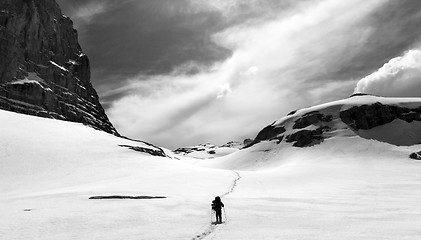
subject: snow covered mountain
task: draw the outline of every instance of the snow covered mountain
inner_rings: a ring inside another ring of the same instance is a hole
[[[295,111],[292,112],[287,116],[276,121],[263,129],[249,146],[251,146],[262,141],[277,141],[278,144],[285,143],[290,143],[295,147],[306,147],[318,144],[329,138],[337,136],[353,136],[357,135],[363,138],[376,140],[400,146],[408,146],[421,143],[421,99],[417,98],[386,98],[367,95],[355,95],[350,98]]]
[[[207,160],[192,158],[140,142],[122,138],[77,123],[41,118],[0,110],[0,212],[6,217],[0,218],[0,236],[5,239],[204,239],[344,239],[418,239],[421,219],[421,177],[421,162],[407,157],[413,152],[420,151],[421,145],[401,146],[362,137],[361,128],[341,120],[341,114],[355,107],[385,105],[416,112],[420,103],[419,99],[391,99],[368,96],[358,96],[298,111],[274,123],[271,128],[283,127],[286,131],[273,130],[249,147],[224,156]],[[210,201],[217,195],[221,196],[226,208],[225,224],[211,225]],[[311,131],[323,127],[320,135],[314,135],[307,147],[293,147],[298,141],[287,141],[291,135],[303,130]],[[399,118],[364,131],[375,131],[399,124],[417,131],[417,121],[407,122]]]
[[[204,144],[200,144],[195,146],[187,147],[182,147],[175,150],[174,149],[174,153],[183,156],[202,159],[206,159],[224,156],[232,153],[237,151],[241,149],[245,146],[248,141],[249,140],[245,140],[243,143],[237,142],[232,141],[227,143],[220,146],[208,143]]]
[[[316,158],[320,155],[342,153],[351,158],[361,154],[362,159],[377,154],[376,146],[387,146],[386,152],[405,149],[396,146],[418,146],[421,142],[421,98],[389,98],[366,95],[356,95],[349,98],[294,111],[274,122],[261,130],[253,141],[242,150],[213,162],[210,166],[221,164],[226,168],[237,168],[246,169],[267,168],[281,164],[284,159],[288,159],[295,155],[302,156],[311,152]],[[418,153],[406,153],[399,158],[408,158],[411,154],[411,158],[416,159],[420,158]],[[373,146],[373,152],[367,146]]]
[[[364,95],[356,95],[346,99],[294,111],[264,128],[251,143],[243,144],[233,142],[220,146],[208,144],[178,149],[174,152],[143,142],[120,137],[108,119],[91,84],[89,60],[78,44],[77,34],[70,19],[63,15],[55,0],[2,0],[0,6],[0,109],[0,147],[0,239],[26,240],[31,239],[51,240],[90,239],[112,240],[117,239],[194,239],[244,240],[253,239],[292,239],[313,240],[390,239],[411,240],[420,239],[421,207],[421,160],[421,121],[421,98],[386,98]],[[225,204],[224,224],[213,226],[210,202],[217,194]]]

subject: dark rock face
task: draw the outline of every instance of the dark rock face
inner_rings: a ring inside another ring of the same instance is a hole
[[[207,150],[205,148],[193,147],[182,147],[180,148],[176,148],[178,149],[174,150],[174,153],[179,154],[188,154],[194,152],[199,152]]]
[[[417,152],[411,153],[409,157],[412,159],[417,160],[421,160],[421,151],[419,152]]]
[[[278,144],[292,143],[293,147],[307,147],[316,145],[321,143],[327,139],[335,137],[351,137],[358,136],[366,139],[370,139],[400,146],[410,146],[421,142],[420,132],[421,120],[421,103],[417,100],[410,101],[393,98],[389,100],[383,97],[371,96],[364,94],[355,94],[355,98],[363,96],[362,100],[363,104],[359,101],[345,100],[335,102],[322,106],[291,112],[285,117],[271,124],[260,131],[256,138],[248,147],[263,141],[271,141]],[[411,154],[411,158],[417,159],[421,159],[421,152]]]
[[[215,150],[212,150],[208,151],[208,154],[216,154],[216,151]]]
[[[333,119],[333,115],[325,115],[317,111],[312,111],[314,112],[309,112],[298,118],[294,122],[291,129],[287,130],[283,124],[273,125],[273,124],[266,127],[261,131],[258,134],[253,142],[246,147],[249,147],[264,140],[272,141],[276,140],[279,145],[285,138],[285,142],[292,143],[294,147],[305,147],[310,146],[321,143],[324,139],[323,132],[330,130],[329,124]],[[317,130],[312,130],[302,129],[312,125],[317,126]],[[289,113],[290,116],[295,113]]]
[[[289,116],[294,115],[298,110],[294,110],[290,112],[286,115]]]
[[[301,130],[294,133],[286,137],[286,142],[294,142],[293,145],[295,147],[306,147],[321,143],[324,139],[323,134],[324,131],[329,130],[329,127],[321,127],[315,130]]]
[[[244,139],[243,142],[243,146],[247,146],[251,144],[253,141],[253,139],[247,138],[248,139]]]
[[[323,122],[328,122],[332,121],[333,117],[330,115],[328,115],[326,116],[316,111],[314,112],[310,112],[304,115],[303,116],[303,117],[296,120],[293,126],[293,129],[301,129],[316,123]]]
[[[62,15],[60,8],[54,0],[1,0],[0,5],[0,108],[6,110],[27,114],[76,122],[80,122],[113,134],[119,135],[109,121],[99,101],[98,96],[90,81],[90,66],[88,57],[83,54],[78,42],[77,32],[73,28],[73,24],[70,19]]]
[[[162,149],[154,146],[154,149],[141,147],[139,146],[122,145],[118,145],[121,147],[125,147],[131,149],[131,150],[139,152],[148,154],[153,156],[164,157],[168,157]]]
[[[377,103],[370,105],[355,106],[349,109],[340,112],[340,117],[342,121],[355,130],[366,130],[389,123],[396,119],[400,119],[410,123],[414,121],[421,121],[421,107],[413,109],[391,105],[384,105],[378,102]]]
[[[276,125],[269,125],[267,126],[259,132],[255,139],[248,145],[245,147],[249,147],[255,144],[265,140],[274,140],[275,138],[281,141],[282,141],[283,137],[284,136],[278,136],[286,131],[285,127]]]

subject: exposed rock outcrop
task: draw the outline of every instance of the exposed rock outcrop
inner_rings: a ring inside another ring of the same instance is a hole
[[[281,136],[278,136],[286,131],[285,126],[275,125],[272,124],[267,126],[261,130],[253,141],[245,147],[249,147],[255,144],[265,140],[272,140],[276,139],[280,142],[283,138],[282,134]]]
[[[0,4],[0,108],[16,112],[39,116],[84,123],[91,126],[116,135],[119,135],[110,122],[98,100],[98,96],[90,81],[90,65],[88,57],[83,53],[78,41],[78,36],[71,20],[62,14],[60,8],[54,0],[2,0]]]
[[[194,158],[203,159],[218,157],[224,156],[231,153],[238,151],[244,147],[244,144],[239,142],[231,141],[229,142],[219,146],[212,144],[209,143],[196,145],[197,146],[183,147],[179,148],[173,151],[176,154],[181,156],[185,156]]]
[[[316,111],[312,112],[310,112],[306,114],[302,115],[304,116],[296,120],[293,126],[293,129],[301,129],[309,126],[319,122],[328,122],[332,121],[333,117],[330,115],[328,115],[326,116]]]
[[[285,142],[289,143],[293,143],[293,147],[305,147],[310,146],[321,143],[324,139],[323,133],[330,129],[329,124],[333,119],[333,115],[325,115],[317,111],[308,112],[301,116],[294,116],[296,113],[296,111],[288,114],[287,117],[291,116],[289,120],[285,122],[277,123],[275,122],[261,130],[251,144],[250,143],[247,147],[251,146],[262,141],[278,141],[275,143],[280,144],[285,138]],[[310,126],[314,126],[318,129],[303,129]],[[291,122],[291,124],[287,124],[286,122]]]
[[[188,154],[194,152],[198,152],[207,151],[209,149],[213,149],[217,147],[214,145],[207,144],[205,145],[200,145],[192,147],[181,147],[174,150],[174,153],[179,154]]]
[[[421,160],[421,151],[419,152],[415,152],[410,154],[409,157],[412,159],[417,160]]]
[[[278,144],[290,143],[295,147],[307,147],[322,143],[326,139],[333,137],[351,137],[358,136],[400,146],[408,146],[421,143],[421,99],[388,98],[361,94],[357,94],[349,98],[304,109],[296,110],[261,130],[249,147],[262,141],[272,141]],[[415,152],[412,157],[419,157]]]
[[[349,109],[340,112],[340,117],[342,121],[355,130],[366,130],[389,123],[396,119],[400,119],[406,121],[406,122],[421,121],[421,107],[419,107],[412,109],[406,107],[402,107],[394,105],[385,105],[379,102],[369,105],[355,106]]]
[[[301,130],[294,133],[286,137],[286,142],[292,142],[294,147],[306,147],[317,144],[321,143],[324,139],[323,132],[329,130],[329,127],[321,127],[315,130]]]
[[[121,147],[125,147],[130,149],[134,151],[145,153],[153,156],[164,157],[168,157],[162,149],[154,146],[150,148],[147,148],[138,146],[122,145],[118,145]]]

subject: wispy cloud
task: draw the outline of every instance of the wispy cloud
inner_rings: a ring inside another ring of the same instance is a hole
[[[87,4],[80,6],[74,10],[72,18],[73,17],[76,21],[80,21],[86,24],[90,23],[94,18],[96,16],[106,11],[107,9],[107,2],[105,1],[91,1],[93,2],[88,2]]]
[[[72,19],[74,23],[74,27],[80,32],[85,32],[86,30],[85,28],[95,20],[95,18],[101,14],[105,13],[109,10],[110,6],[110,0],[56,0],[59,4],[64,14],[68,16]]]
[[[346,1],[326,0],[301,4],[280,13],[278,18],[243,23],[225,30],[213,36],[215,42],[232,50],[233,54],[230,58],[195,74],[180,74],[180,72],[152,77],[143,75],[127,80],[125,88],[115,91],[124,91],[127,95],[114,102],[108,111],[110,118],[121,133],[134,137],[142,138],[167,147],[175,147],[207,141],[218,143],[234,139],[239,140],[246,137],[253,137],[262,127],[291,110],[308,105],[331,100],[351,94],[356,81],[352,79],[335,78],[336,69],[343,66],[364,50],[364,46],[372,31],[366,21],[368,16],[386,1],[378,0],[369,1],[359,0]],[[112,91],[107,94],[116,93]]]
[[[359,81],[355,89],[354,93],[365,93],[393,97],[421,97],[421,51],[418,49],[414,49],[407,52],[403,55],[392,59],[375,72],[365,77]]]
[[[189,0],[191,9],[195,11],[216,11],[221,13],[227,19],[231,21],[235,21],[240,22],[246,19],[249,20],[268,19],[277,15],[279,16],[279,10],[283,9],[287,9],[293,6],[297,7],[296,6],[300,4],[309,1],[307,0],[239,0],[215,0],[211,1],[205,0]]]

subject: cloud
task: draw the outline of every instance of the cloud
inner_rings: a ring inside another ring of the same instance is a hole
[[[285,10],[292,7],[296,6],[299,4],[306,2],[310,0],[281,0],[283,1],[275,0],[216,0],[212,1],[204,0],[189,0],[191,9],[198,12],[205,11],[203,12],[214,11],[220,12],[225,19],[231,22],[240,22],[258,20],[265,19],[269,19],[274,17],[279,16],[280,10]]]
[[[393,97],[421,97],[421,51],[418,49],[414,49],[407,52],[403,55],[392,59],[375,72],[365,77],[358,82],[354,92],[357,93],[363,93]]]
[[[106,11],[107,7],[107,3],[103,1],[102,2],[98,1],[99,2],[90,2],[85,5],[82,6],[75,10],[73,17],[74,18],[79,21],[83,21],[85,24],[91,22],[95,16],[102,13]]]
[[[221,143],[231,140],[241,140],[247,137],[253,137],[261,128],[290,111],[298,108],[331,100],[350,95],[356,80],[339,78],[336,70],[346,65],[355,57],[365,51],[364,47],[373,30],[367,23],[367,18],[386,1],[378,0],[369,1],[359,0],[346,1],[326,0],[299,4],[287,10],[280,10],[278,17],[269,19],[263,18],[258,21],[247,21],[221,31],[213,36],[213,40],[219,45],[232,51],[232,56],[224,61],[203,68],[195,74],[186,74],[181,71],[174,71],[168,74],[150,76],[142,74],[127,80],[122,88],[109,91],[108,95],[124,92],[124,97],[114,101],[107,111],[111,120],[120,132],[131,137],[141,138],[170,148],[194,144],[207,141]]]
[[[220,30],[223,21],[220,13],[215,11],[199,12],[192,11],[189,7],[188,0],[126,0],[117,1],[103,0],[84,0],[78,4],[71,0],[72,5],[67,7],[68,11],[76,15],[78,9],[84,9],[86,4],[93,7],[87,9],[99,11],[92,11],[80,12],[79,17],[75,16],[75,21],[79,35],[81,46],[90,58],[92,66],[92,82],[99,89],[114,88],[117,83],[140,74],[158,75],[163,74],[168,74],[176,69],[181,70],[181,66],[192,74],[201,71],[203,65],[211,65],[216,61],[225,59],[230,56],[230,52],[214,43],[209,36]],[[86,22],[79,18],[86,15]],[[96,4],[105,4],[100,7]]]
[[[198,11],[217,11],[223,13],[224,17],[232,18],[237,16],[241,14],[249,14],[262,11],[260,10],[268,10],[267,6],[272,1],[268,0],[216,0],[212,1],[202,0],[190,0],[190,3],[193,10]],[[273,6],[275,4],[270,4]]]
[[[184,65],[190,74],[197,73],[217,62],[222,61],[230,57],[237,47],[230,39],[242,41],[248,38],[247,29],[257,28],[271,22],[276,22],[280,19],[286,20],[313,7],[325,2],[320,0],[223,0],[218,1],[198,0],[123,0],[119,1],[103,0],[58,0],[65,14],[72,18],[79,33],[80,44],[91,61],[92,81],[101,96],[103,91],[124,84],[123,80],[141,74],[155,75],[168,74]],[[315,72],[315,79],[360,78],[380,67],[377,63],[382,63],[408,49],[408,45],[419,36],[416,30],[421,23],[418,10],[421,6],[421,1],[413,0],[387,1],[365,20],[369,23],[365,31],[357,27],[349,28],[350,22],[343,27],[353,32],[354,41],[344,41],[348,46],[339,47],[350,49],[349,54],[343,54],[336,45],[331,53],[337,52],[336,56],[332,56],[329,64],[318,64],[319,71],[314,68],[306,70]],[[318,52],[317,43],[326,38],[337,37],[326,32],[324,36],[320,34],[318,39],[311,39],[312,32],[305,34],[303,29],[299,41],[303,42],[308,38],[307,46],[303,47],[300,55],[306,57],[308,51]],[[365,5],[369,12],[377,0],[350,7],[350,11],[357,15],[353,18],[358,22],[366,16]],[[326,26],[339,25],[342,17],[335,12],[321,13],[330,16]],[[271,38],[273,34],[269,32],[262,32],[266,38]],[[110,96],[104,101],[108,102],[117,99]],[[354,9],[363,9],[360,17]],[[342,15],[347,12],[338,8]],[[320,76],[323,70],[325,76]],[[349,3],[335,3],[339,5]],[[103,7],[97,6],[104,3]]]
[[[65,0],[57,0],[63,11],[67,15],[74,21],[75,27],[81,31],[83,27],[89,24],[93,21],[95,17],[101,14],[106,12],[110,8],[109,0],[71,0],[73,1]]]

